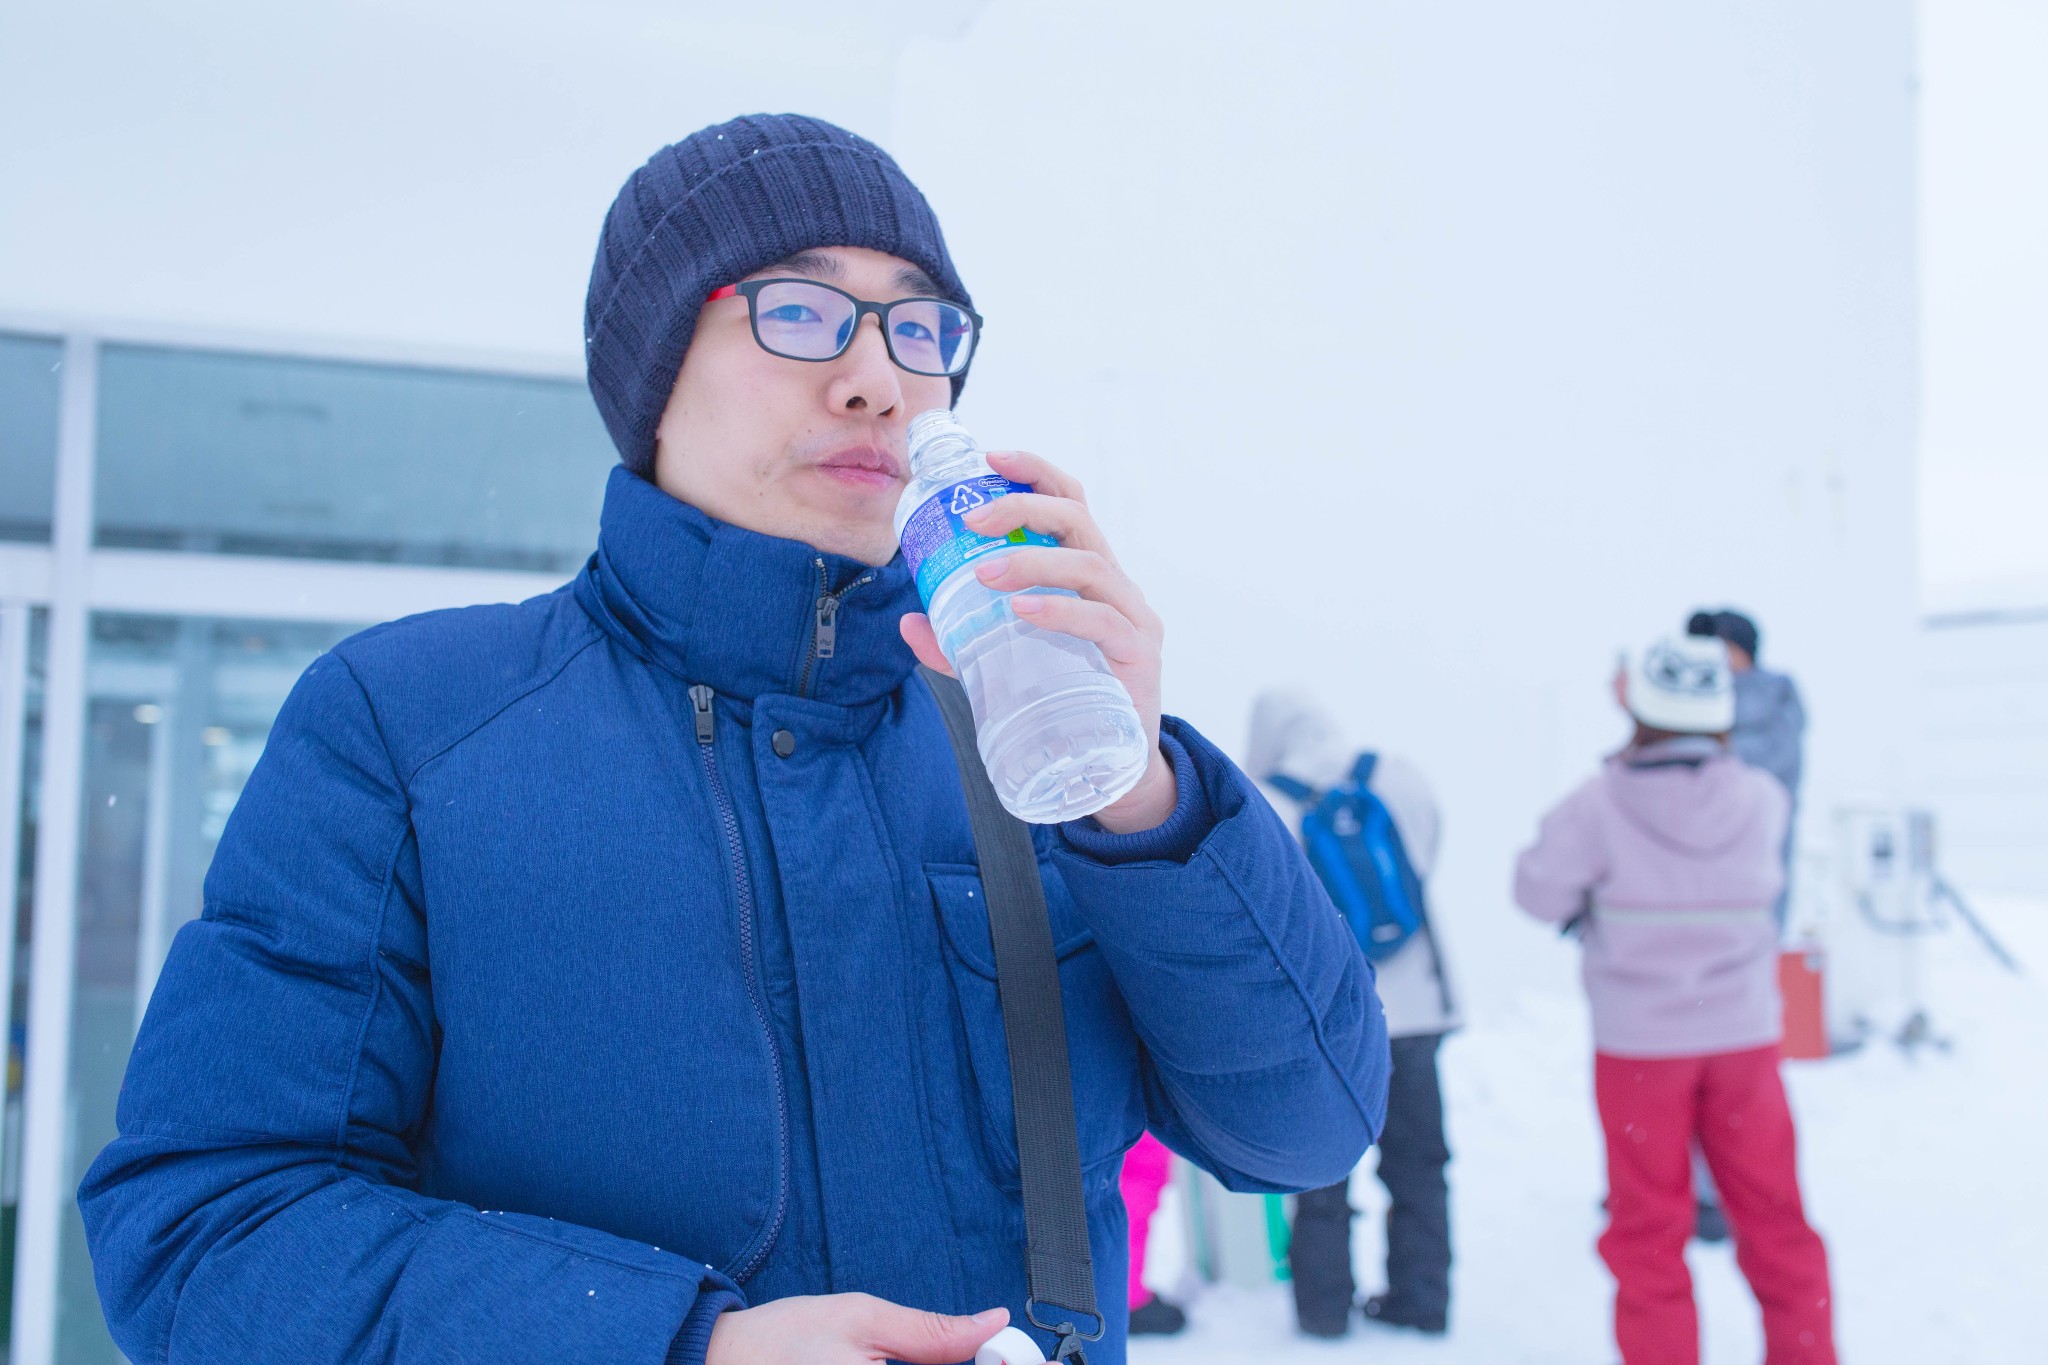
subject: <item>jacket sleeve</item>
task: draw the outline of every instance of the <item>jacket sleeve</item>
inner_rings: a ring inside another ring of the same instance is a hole
[[[1576,791],[1543,818],[1536,843],[1520,854],[1515,869],[1514,898],[1521,908],[1541,921],[1563,924],[1587,908],[1592,889],[1607,875],[1607,859],[1591,804],[1597,797],[1592,783]]]
[[[1440,843],[1441,815],[1433,790],[1419,768],[1399,755],[1386,753],[1379,758],[1369,786],[1386,806],[1400,835],[1404,849],[1417,876],[1426,884],[1433,875]]]
[[[1279,1191],[1322,1187],[1343,1180],[1375,1139],[1384,1119],[1389,1069],[1387,1037],[1370,966],[1289,832],[1242,773],[1190,727],[1168,718],[1161,741],[1181,791],[1176,811],[1158,830],[1112,835],[1089,820],[1062,826],[1053,861],[1106,957],[1148,1056],[1146,1083],[1150,1126],[1166,1143],[1238,1190]]]
[[[1764,807],[1767,833],[1765,846],[1773,850],[1786,849],[1792,813],[1792,797],[1784,785],[1768,774],[1758,774],[1760,800]],[[1788,869],[1784,858],[1773,857],[1770,862],[1772,888],[1770,893],[1774,899],[1786,891],[1788,883]]]
[[[438,1041],[428,977],[419,863],[405,795],[365,693],[339,655],[318,659],[292,692],[224,835],[207,878],[204,914],[176,937],[131,1056],[117,1112],[118,1133],[86,1174],[79,1196],[103,1310],[118,1346],[134,1362],[288,1360],[297,1362],[486,1360],[530,1364],[701,1361],[717,1313],[741,1303],[728,1281],[686,1257],[589,1228],[421,1196],[412,1145],[428,1110]]]
[[[1749,718],[1738,725],[1730,746],[1746,762],[1775,776],[1790,792],[1796,793],[1803,772],[1803,740],[1807,717],[1795,681],[1783,674],[1756,674],[1751,684]],[[1745,716],[1744,707],[1738,706],[1738,718]]]
[[[1803,742],[1806,720],[1803,702],[1794,681],[1789,676],[1780,675],[1781,687],[1780,705],[1775,709],[1770,730],[1773,761],[1765,766],[1785,785],[1789,793],[1795,794],[1801,781],[1803,765]]]

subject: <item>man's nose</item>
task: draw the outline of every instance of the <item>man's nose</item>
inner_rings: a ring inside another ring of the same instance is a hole
[[[835,377],[829,396],[830,405],[836,410],[868,412],[881,417],[891,413],[902,403],[902,392],[896,366],[889,354],[880,318],[870,315],[859,318],[851,344],[840,360],[840,373]],[[875,324],[872,331],[865,325],[872,320]]]

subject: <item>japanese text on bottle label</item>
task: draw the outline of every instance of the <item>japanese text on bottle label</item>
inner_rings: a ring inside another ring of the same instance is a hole
[[[900,543],[927,607],[941,583],[962,566],[989,553],[1027,545],[1056,546],[1059,542],[1050,536],[1020,528],[1004,537],[986,537],[965,527],[963,516],[1010,492],[1033,492],[1029,484],[1015,483],[992,473],[946,485],[916,508],[904,522]]]

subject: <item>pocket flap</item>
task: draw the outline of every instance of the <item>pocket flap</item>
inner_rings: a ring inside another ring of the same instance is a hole
[[[928,865],[926,870],[931,883],[933,896],[947,940],[962,962],[978,974],[994,981],[996,972],[986,896],[978,868],[966,865]],[[1093,932],[1080,922],[1077,910],[1066,897],[1048,895],[1047,902],[1056,959],[1064,959],[1093,942]]]

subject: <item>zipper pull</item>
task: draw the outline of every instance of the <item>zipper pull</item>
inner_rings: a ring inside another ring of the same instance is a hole
[[[693,709],[697,742],[701,745],[711,746],[715,737],[713,707],[714,691],[707,685],[700,684],[691,686],[688,693]]]
[[[817,599],[813,657],[819,659],[833,658],[836,645],[836,615],[839,605],[838,597],[827,593]]]

